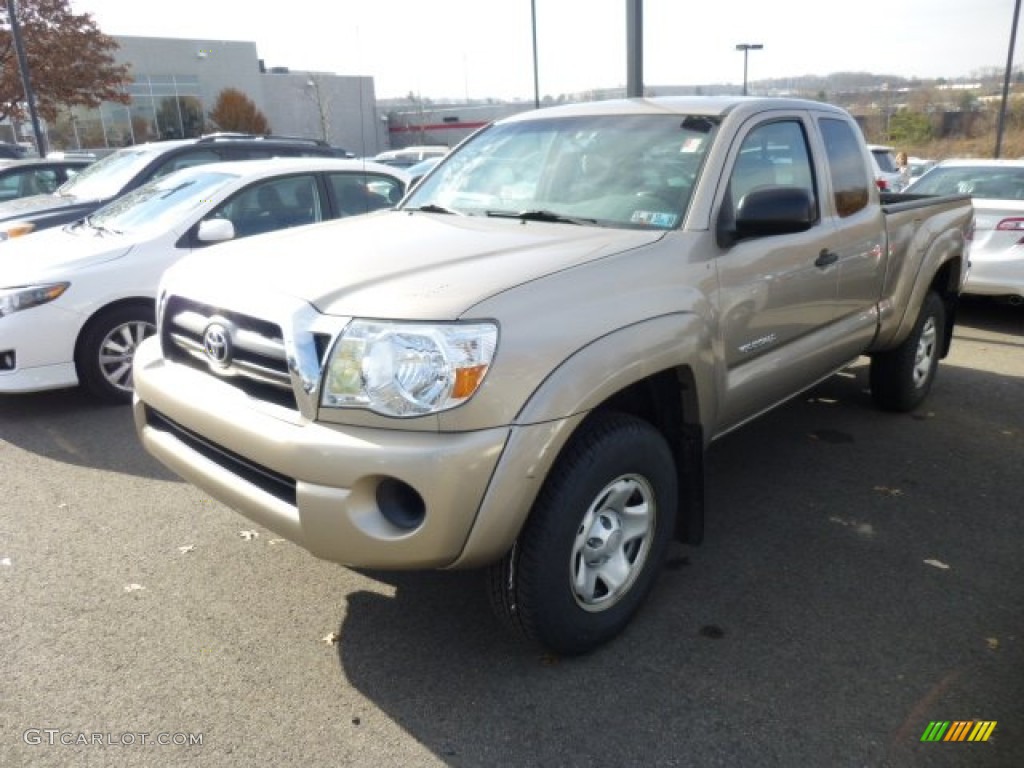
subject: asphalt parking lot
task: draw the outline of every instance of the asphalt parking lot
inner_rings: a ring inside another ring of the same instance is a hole
[[[477,573],[359,573],[313,559],[171,476],[138,448],[128,409],[97,406],[76,391],[0,398],[0,587],[3,591],[0,766],[999,766],[1024,766],[1024,308],[969,302],[929,402],[913,415],[882,414],[871,407],[862,363],[716,443],[709,452],[708,531],[702,548],[677,547],[650,601],[622,638],[586,658],[560,660],[510,642],[492,618]],[[996,722],[985,743],[920,741],[932,721]]]

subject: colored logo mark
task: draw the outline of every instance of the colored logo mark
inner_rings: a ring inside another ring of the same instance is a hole
[[[935,742],[939,741],[958,742],[968,741],[973,742],[980,742],[987,741],[996,727],[998,721],[931,721],[920,738],[921,742]]]

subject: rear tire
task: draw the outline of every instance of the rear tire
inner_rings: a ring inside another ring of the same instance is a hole
[[[940,296],[933,291],[928,291],[914,327],[909,336],[896,349],[872,355],[869,375],[871,392],[876,405],[885,410],[903,412],[911,411],[921,404],[930,391],[936,375],[946,333],[945,316],[945,306]]]
[[[647,422],[621,413],[604,413],[593,416],[574,437],[552,469],[512,550],[489,570],[490,597],[497,615],[517,634],[558,654],[569,655],[588,653],[622,631],[650,591],[662,565],[675,524],[678,491],[674,457],[664,437]]]
[[[128,404],[133,395],[132,363],[135,352],[141,341],[156,332],[154,306],[137,303],[116,306],[103,311],[90,320],[81,334],[76,349],[75,360],[78,377],[81,384],[94,397],[111,404]]]

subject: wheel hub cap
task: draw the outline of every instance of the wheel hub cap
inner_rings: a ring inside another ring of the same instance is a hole
[[[913,369],[913,382],[916,387],[922,387],[927,381],[932,369],[937,351],[937,328],[933,318],[929,318],[922,330],[916,351]]]
[[[623,537],[622,527],[618,514],[610,510],[605,510],[595,516],[587,537],[583,552],[583,557],[587,564],[592,566],[606,563],[621,545]]]
[[[645,565],[653,537],[657,514],[654,492],[647,480],[639,475],[625,475],[608,484],[596,496],[581,520],[572,549],[570,563],[570,585],[576,604],[588,612],[599,612],[610,608],[629,592]]]

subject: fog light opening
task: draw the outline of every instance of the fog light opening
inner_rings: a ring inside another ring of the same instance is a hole
[[[396,527],[405,530],[411,530],[421,525],[425,517],[425,504],[421,496],[408,484],[392,478],[386,478],[379,483],[376,490],[376,499],[377,505],[383,517]]]
[[[0,350],[0,371],[10,371],[16,369],[16,359],[15,350]]]

